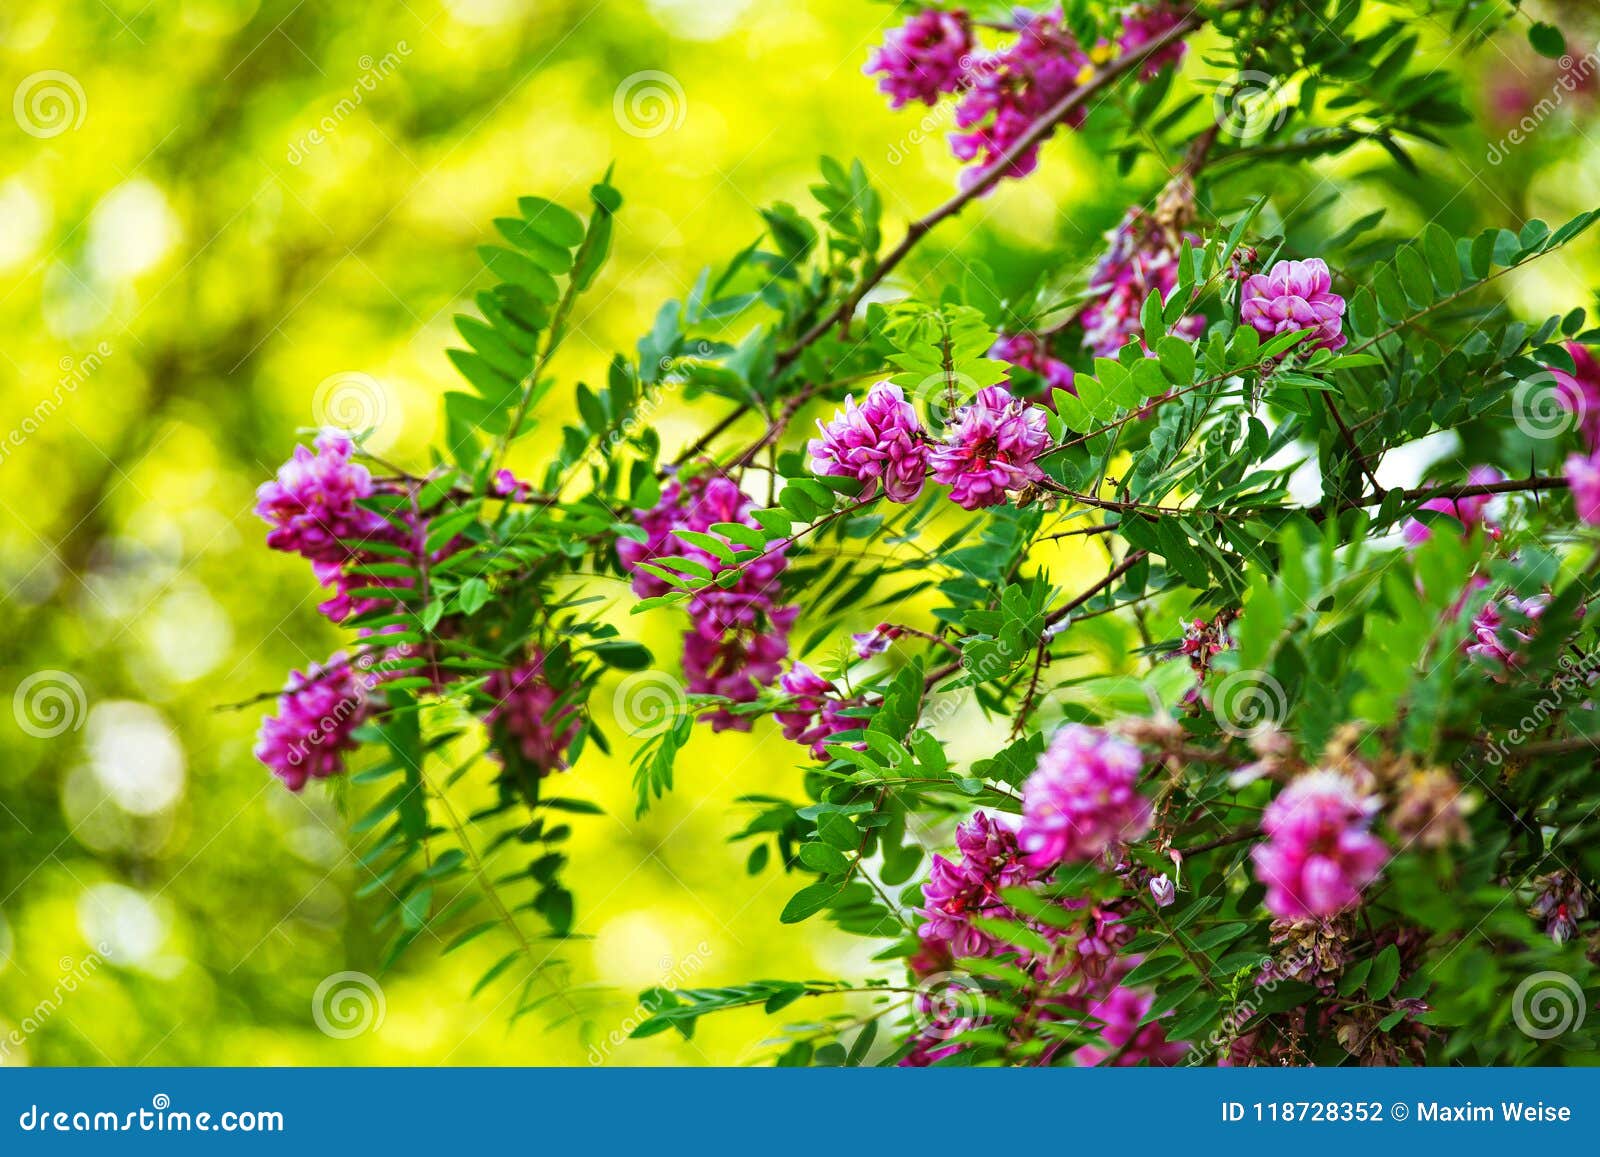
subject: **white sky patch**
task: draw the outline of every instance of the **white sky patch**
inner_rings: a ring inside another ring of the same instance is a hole
[[[162,190],[151,181],[136,178],[116,187],[99,202],[90,218],[87,254],[90,265],[99,275],[112,280],[134,277],[158,265],[181,237],[181,226]]]
[[[89,714],[86,729],[91,768],[113,801],[127,813],[142,816],[156,815],[171,808],[182,796],[186,781],[186,757],[176,735],[158,711],[148,705],[128,700],[111,700],[96,704]]]

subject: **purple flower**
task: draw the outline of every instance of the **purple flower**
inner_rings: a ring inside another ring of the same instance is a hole
[[[1170,3],[1139,3],[1122,14],[1123,27],[1117,45],[1123,55],[1135,52],[1171,31],[1183,19],[1180,10]],[[1141,67],[1141,77],[1147,81],[1156,77],[1164,67],[1181,63],[1186,53],[1187,45],[1181,38],[1150,54]]]
[[[1581,521],[1590,525],[1600,525],[1600,451],[1590,455],[1572,454],[1565,460],[1565,473],[1573,496],[1576,512]]]
[[[1043,379],[1048,389],[1059,389],[1075,394],[1075,372],[1069,364],[1052,356],[1047,338],[1030,333],[1019,333],[1012,335],[1001,335],[988,353],[988,357],[1015,365],[1036,374]]]
[[[909,503],[921,492],[927,471],[927,457],[923,429],[913,406],[905,400],[900,387],[881,381],[870,389],[863,404],[858,407],[852,395],[846,398],[845,405],[827,425],[817,422],[821,437],[808,443],[813,469],[817,474],[855,478],[865,484],[862,498],[873,494],[880,480],[890,501]]]
[[[980,811],[957,827],[956,842],[961,858],[959,863],[938,855],[933,856],[928,881],[923,885],[924,907],[920,911],[926,922],[919,928],[919,938],[940,959],[985,955],[1000,948],[996,941],[972,922],[974,915],[1005,919],[1014,915],[1000,897],[1001,889],[1025,884],[1037,876],[1021,859],[1017,834]]]
[[[1496,682],[1506,682],[1509,673],[1521,663],[1523,650],[1533,639],[1537,624],[1547,608],[1549,600],[1547,595],[1537,594],[1523,600],[1507,593],[1485,603],[1474,617],[1471,637],[1463,649],[1468,655],[1485,663]],[[1506,611],[1521,620],[1524,625],[1514,626],[1506,618]]]
[[[560,695],[543,674],[544,656],[536,651],[528,660],[511,668],[493,671],[485,684],[484,691],[495,703],[484,718],[499,749],[511,747],[542,776],[566,768],[565,753],[579,732],[579,710],[574,704],[560,702]]]
[[[511,470],[502,468],[493,475],[492,490],[496,496],[517,501],[526,501],[532,494],[532,485],[516,478]]]
[[[1181,239],[1170,233],[1137,208],[1131,209],[1107,237],[1109,248],[1096,264],[1088,289],[1089,303],[1081,313],[1085,347],[1098,357],[1115,357],[1127,343],[1142,332],[1141,310],[1151,291],[1158,291],[1164,302],[1178,285],[1178,257]],[[1193,341],[1205,331],[1206,319],[1202,316],[1187,316],[1171,330],[1173,334]],[[1199,239],[1188,234],[1188,239],[1198,247]]]
[[[1148,885],[1151,896],[1158,907],[1166,908],[1175,902],[1176,892],[1176,886],[1168,876],[1161,874],[1151,878]]]
[[[1105,1047],[1086,1045],[1073,1052],[1073,1060],[1082,1067],[1095,1066],[1107,1061],[1115,1067],[1132,1067],[1148,1062],[1153,1066],[1167,1067],[1178,1063],[1190,1047],[1186,1042],[1168,1040],[1159,1020],[1146,1024],[1141,1023],[1154,1004],[1154,993],[1116,983],[1104,993],[1089,1000],[1086,1009],[1088,1016],[1097,1022]],[[1126,962],[1130,968],[1138,963],[1140,957],[1129,957]]]
[[[737,523],[760,529],[751,512],[755,503],[733,480],[721,474],[706,473],[667,484],[656,507],[633,512],[647,540],[620,539],[616,547],[624,569],[632,572],[633,590],[642,597],[654,597],[670,589],[664,581],[639,567],[639,563],[656,558],[691,559],[715,575],[737,565],[740,574],[730,587],[714,583],[694,593],[686,605],[693,625],[684,640],[683,667],[690,692],[720,697],[734,704],[754,703],[763,687],[777,681],[787,650],[788,632],[799,612],[798,606],[777,604],[778,581],[787,564],[782,542],[772,541],[757,558],[733,565],[676,537],[675,530],[684,529],[716,535],[710,528],[716,523]],[[750,730],[752,718],[720,706],[700,717],[716,730]]]
[[[864,69],[867,74],[882,73],[878,86],[890,99],[891,108],[897,109],[914,100],[933,106],[941,94],[957,92],[965,82],[965,71],[973,44],[966,13],[941,11],[930,9],[915,14],[903,26],[888,33],[882,46],[872,52]]]
[[[1269,840],[1251,850],[1258,876],[1266,888],[1265,905],[1278,919],[1291,920],[1332,916],[1358,903],[1361,890],[1377,876],[1388,857],[1386,846],[1368,830],[1380,802],[1361,793],[1349,776],[1321,768],[1297,777],[1268,805],[1260,823]]]
[[[1589,914],[1583,884],[1578,878],[1565,871],[1558,871],[1539,878],[1537,894],[1528,914],[1544,920],[1546,932],[1557,945],[1564,944],[1578,932],[1578,922]]]
[[[685,634],[682,665],[690,693],[721,697],[733,704],[753,703],[759,697],[760,689],[779,680],[782,660],[787,656],[788,631],[798,613],[799,607],[771,608],[766,629],[742,629],[709,635],[699,628]],[[750,731],[753,716],[736,714],[724,705],[700,717],[715,730]]]
[[[887,652],[893,640],[902,633],[900,629],[886,623],[881,623],[870,631],[852,634],[855,656],[860,659],[865,659]]]
[[[297,445],[290,460],[281,467],[275,479],[258,487],[256,513],[272,526],[266,541],[271,548],[300,554],[314,562],[334,563],[346,560],[351,550],[339,540],[358,540],[383,530],[387,523],[379,514],[357,506],[358,500],[372,496],[376,487],[368,469],[350,460],[354,445],[344,432],[330,428],[317,435],[314,451]]]
[[[807,746],[815,760],[829,760],[826,745],[836,734],[856,728],[858,722],[842,714],[844,706],[850,705],[839,696],[832,683],[814,672],[803,663],[795,662],[779,681],[781,689],[791,697],[791,704],[774,713],[786,738]]]
[[[1017,40],[974,64],[967,89],[956,108],[956,126],[967,131],[950,135],[952,151],[959,160],[976,163],[961,179],[968,186],[995,165],[1052,106],[1095,74],[1095,64],[1061,24],[1059,14],[1026,16],[1019,22]],[[1038,143],[1023,152],[1003,175],[1022,178],[1037,166]],[[1072,128],[1082,124],[1087,112],[1079,107],[1065,121]]]
[[[1568,342],[1565,348],[1573,359],[1576,373],[1572,374],[1552,369],[1551,373],[1556,382],[1557,397],[1561,405],[1574,415],[1586,445],[1591,451],[1600,449],[1600,364],[1586,347],[1576,342]]]
[[[1007,492],[1019,490],[1046,477],[1034,461],[1052,445],[1043,409],[1015,398],[1001,385],[980,389],[971,402],[958,410],[944,443],[934,445],[928,454],[936,481],[952,486],[951,498],[969,511],[1005,502]]]
[[[1434,498],[1421,503],[1420,509],[1448,515],[1462,523],[1465,533],[1470,534],[1473,529],[1487,525],[1487,510],[1494,497],[1490,495],[1475,495],[1461,498]],[[1403,536],[1408,545],[1415,546],[1427,541],[1433,533],[1427,524],[1412,518],[1403,527]],[[1493,466],[1481,465],[1471,469],[1467,481],[1473,485],[1486,485],[1504,480],[1504,475]],[[1491,527],[1490,534],[1498,533]]]
[[[1120,843],[1144,836],[1152,823],[1151,803],[1136,791],[1137,778],[1146,761],[1137,747],[1104,731],[1080,724],[1069,724],[1058,730],[1023,788],[1023,818],[1018,837],[1028,865],[1046,869],[1062,862],[1093,860]]]
[[[1331,291],[1331,274],[1324,260],[1315,258],[1304,261],[1279,261],[1267,274],[1256,274],[1246,279],[1242,288],[1241,319],[1256,329],[1264,338],[1305,329],[1314,330],[1308,347],[1336,350],[1344,346],[1348,340],[1342,332],[1342,319],[1345,309],[1345,300]]]
[[[293,671],[277,704],[277,714],[263,719],[253,754],[265,765],[292,791],[299,792],[310,778],[328,778],[344,771],[344,754],[358,746],[351,734],[367,715],[366,690],[342,652],[331,656],[326,665],[310,664],[304,673]]]
[[[397,591],[409,590],[415,584],[412,578],[358,574],[350,572],[351,565],[395,562],[396,558],[389,553],[357,549],[337,561],[313,561],[312,570],[319,583],[332,589],[334,595],[318,605],[318,609],[333,622],[340,623],[352,615],[365,613],[378,608],[388,601],[379,596],[367,595],[357,598],[350,593],[356,589],[390,588]],[[392,522],[385,518],[362,540],[371,543],[382,543],[405,549],[414,561],[425,553],[430,521],[408,510]],[[457,553],[468,544],[465,538],[456,536],[429,553],[430,561],[436,563]]]

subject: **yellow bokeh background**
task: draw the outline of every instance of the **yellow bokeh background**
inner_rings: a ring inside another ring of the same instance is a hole
[[[264,704],[227,711],[340,645],[303,563],[265,550],[252,493],[332,404],[362,406],[385,457],[422,468],[443,432],[439,396],[454,385],[451,319],[486,282],[473,250],[524,193],[580,207],[608,164],[626,198],[609,267],[580,307],[555,369],[565,382],[600,379],[613,351],[632,351],[660,305],[759,234],[758,207],[782,199],[809,210],[818,154],[862,158],[882,192],[890,237],[955,187],[941,116],[890,112],[860,67],[896,13],[858,0],[413,0],[359,5],[230,0],[15,0],[0,9],[0,59],[13,116],[0,118],[0,518],[4,693],[56,686],[57,722],[0,711],[0,1060],[33,1064],[746,1063],[768,1056],[777,1023],[754,1011],[707,1020],[691,1043],[669,1034],[613,1045],[637,1016],[632,996],[648,985],[887,975],[868,943],[844,939],[819,921],[780,927],[776,917],[797,879],[744,873],[748,845],[728,843],[752,813],[735,799],[752,791],[798,797],[801,751],[763,722],[749,735],[696,732],[671,795],[635,821],[626,744],[608,758],[592,748],[560,789],[601,804],[606,817],[576,817],[569,872],[584,937],[560,948],[571,982],[611,986],[621,997],[596,1017],[593,1044],[538,1012],[509,1025],[508,987],[468,994],[501,949],[488,938],[446,958],[428,937],[381,977],[382,1024],[349,1039],[319,1031],[311,1012],[317,986],[342,970],[376,974],[383,944],[350,822],[382,789],[356,786],[342,806],[319,784],[294,797],[271,780],[249,751]],[[1013,294],[1055,269],[1081,269],[1124,206],[1159,187],[1159,162],[1120,179],[1090,143],[1060,140],[1033,179],[1009,185],[943,229],[896,280],[906,290],[961,276],[979,256]],[[1516,205],[1563,220],[1595,186],[1596,152],[1581,140],[1526,172],[1484,171],[1459,216]],[[1345,220],[1376,199],[1423,220],[1434,210],[1359,178],[1382,159],[1363,155],[1330,171],[1352,191]],[[1517,291],[1533,306],[1586,296],[1587,268],[1566,256]],[[669,658],[681,627],[669,614],[631,620],[621,584],[609,585],[614,620]],[[667,446],[688,444],[727,404],[671,405],[656,417]],[[532,476],[560,426],[560,404],[517,461]],[[957,755],[979,752],[993,731],[974,711],[958,727]],[[1079,562],[1066,551],[1050,561],[1066,583]],[[614,680],[595,697],[604,718]]]

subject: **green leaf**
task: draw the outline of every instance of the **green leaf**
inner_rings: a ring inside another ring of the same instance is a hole
[[[625,640],[604,640],[591,644],[588,649],[606,665],[620,670],[635,671],[644,669],[650,666],[653,660],[652,654],[647,647],[639,643]]]
[[[458,602],[462,613],[470,617],[475,614],[489,601],[490,595],[489,585],[483,579],[475,577],[467,580],[462,586],[458,596]]]
[[[801,889],[790,898],[780,915],[780,922],[787,924],[801,922],[829,905],[837,890],[834,885],[826,882],[817,882]]]
[[[1560,29],[1550,23],[1536,22],[1531,25],[1527,34],[1529,42],[1538,54],[1557,61],[1567,53],[1566,39]]]
[[[827,844],[841,851],[854,852],[861,842],[860,833],[850,821],[838,813],[826,813],[819,818],[817,826],[819,837]]]
[[[517,207],[524,218],[540,235],[553,243],[570,249],[580,244],[584,236],[584,226],[582,220],[575,214],[561,205],[543,198],[534,196],[526,196],[519,199]]]
[[[1376,957],[1367,980],[1367,994],[1372,1001],[1381,1001],[1389,995],[1398,979],[1400,968],[1400,958],[1397,946],[1391,943]]]
[[[558,285],[550,274],[521,253],[500,247],[484,245],[478,247],[479,254],[492,273],[503,280],[527,290],[535,299],[549,304],[557,301],[560,295]]]

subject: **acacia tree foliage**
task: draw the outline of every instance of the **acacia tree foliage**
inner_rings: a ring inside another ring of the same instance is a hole
[[[630,750],[640,811],[661,804],[692,726],[783,728],[811,757],[803,800],[752,794],[748,870],[791,877],[785,923],[824,918],[879,949],[872,976],[647,992],[649,1035],[726,1008],[861,996],[788,1027],[781,1063],[1546,1063],[1593,1044],[1580,1016],[1542,1033],[1507,995],[1541,971],[1588,984],[1597,941],[1587,913],[1597,872],[1591,593],[1595,567],[1586,344],[1600,341],[1581,308],[1551,318],[1517,318],[1498,292],[1504,276],[1563,247],[1599,220],[1502,222],[1472,235],[1391,227],[1380,212],[1332,227],[1328,210],[1223,180],[1248,165],[1268,174],[1375,147],[1408,172],[1468,117],[1450,73],[1417,63],[1413,20],[1441,21],[1467,47],[1526,17],[1500,0],[1127,5],[1077,0],[1042,18],[993,5],[912,15],[962,50],[951,74],[916,99],[961,101],[960,127],[986,133],[964,186],[891,244],[867,168],[824,158],[811,212],[783,203],[763,211],[763,233],[662,308],[634,354],[616,356],[604,383],[564,385],[552,369],[577,298],[600,278],[621,196],[605,178],[580,212],[529,196],[481,251],[494,283],[459,322],[462,389],[445,397],[448,437],[427,469],[401,469],[331,437],[314,458],[358,490],[332,533],[307,548],[352,635],[351,651],[292,681],[277,721],[302,727],[267,758],[329,776],[362,743],[384,753],[351,777],[384,793],[358,821],[398,957],[425,926],[508,941],[479,987],[520,983],[517,1016],[551,1002],[577,1016],[590,998],[533,965],[578,928],[562,844],[592,806],[561,793],[561,772],[592,746]],[[1090,277],[1061,275],[1023,293],[981,269],[880,294],[921,239],[1030,167],[1040,144],[1064,128],[1086,133],[1124,172],[1174,157]],[[631,579],[637,614],[689,617],[679,691],[648,724],[609,734],[586,705],[621,673],[677,689],[678,657],[654,655],[596,615],[600,575]],[[881,402],[877,467],[835,470],[796,419],[833,413]],[[575,414],[539,478],[513,477],[506,456],[565,393]],[[1391,452],[1446,430],[1464,447],[1409,488],[1378,481]],[[664,447],[652,421],[662,408],[704,398],[727,408],[689,447]],[[987,757],[954,763],[943,740],[957,712],[1001,721]],[[1254,94],[1186,81],[1184,44],[1202,38],[1208,65],[1273,82]],[[443,792],[458,777],[484,775],[500,786],[497,806],[461,816]],[[1338,313],[1262,315],[1261,294],[1310,297],[1342,300]],[[1025,453],[983,425],[997,386]],[[1104,552],[1103,567],[1059,566],[1063,540]],[[997,461],[1006,467],[993,503],[962,488]],[[1560,56],[1560,33],[1531,24],[1534,47]],[[751,414],[765,429],[743,445],[731,433]]]

